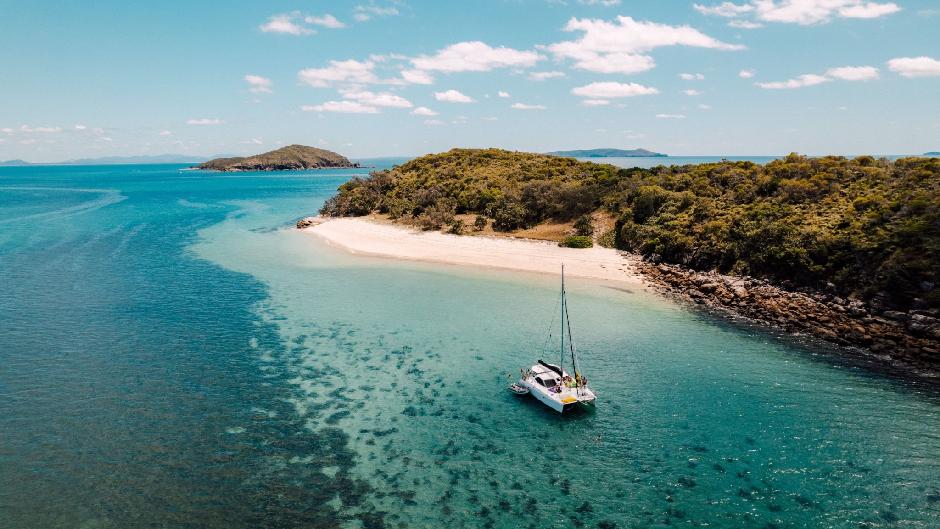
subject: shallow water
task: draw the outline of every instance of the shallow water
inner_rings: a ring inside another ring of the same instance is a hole
[[[834,360],[824,351],[796,347],[771,336],[685,310],[648,292],[617,289],[601,283],[572,280],[570,302],[574,338],[600,401],[595,411],[562,418],[504,390],[509,377],[537,357],[558,355],[544,343],[557,298],[556,277],[354,257],[288,228],[292,220],[315,211],[340,183],[362,169],[271,175],[180,172],[176,166],[0,168],[0,511],[0,527],[670,527],[935,527],[940,525],[940,402],[923,388],[872,374]]]

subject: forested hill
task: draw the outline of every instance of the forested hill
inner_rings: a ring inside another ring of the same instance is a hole
[[[600,209],[618,218],[612,238],[616,246],[660,260],[702,270],[712,270],[772,279],[779,283],[833,290],[843,295],[853,294],[883,306],[940,308],[940,159],[908,158],[891,161],[864,156],[852,159],[837,157],[808,158],[794,154],[762,166],[751,162],[726,162],[646,169],[624,169],[566,158],[498,150],[455,149],[446,153],[424,156],[397,167],[347,182],[320,212],[332,216],[356,216],[379,212],[433,229],[447,223],[457,213],[475,213],[489,218],[495,230],[511,231],[552,220],[569,221]]]

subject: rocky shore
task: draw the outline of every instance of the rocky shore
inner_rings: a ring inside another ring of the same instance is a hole
[[[677,266],[640,261],[634,265],[659,291],[672,297],[722,312],[743,317],[760,324],[782,329],[792,333],[805,333],[835,344],[862,348],[885,360],[907,365],[936,377],[940,375],[940,310],[924,308],[903,312],[881,309],[869,303],[804,289],[789,290],[759,279],[721,275],[713,272],[697,272]]]

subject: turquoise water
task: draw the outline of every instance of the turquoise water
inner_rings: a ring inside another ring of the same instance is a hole
[[[222,174],[179,171],[180,166],[2,168],[0,177],[0,528],[271,527],[620,527],[853,527],[940,527],[940,401],[932,389],[879,376],[817,351],[683,309],[651,293],[573,279],[569,300],[575,340],[600,401],[596,411],[563,418],[504,390],[509,375],[541,354],[558,291],[555,277],[385,260],[345,254],[289,227],[294,219],[315,211],[338,184],[364,169],[275,174]]]

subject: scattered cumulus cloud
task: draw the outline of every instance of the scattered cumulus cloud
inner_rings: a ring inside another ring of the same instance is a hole
[[[411,111],[411,114],[415,115],[426,116],[435,116],[439,113],[427,107],[422,106],[418,107]]]
[[[299,12],[292,12],[294,13],[272,15],[268,20],[259,27],[262,32],[297,36],[314,34],[315,31],[302,25],[302,18]]]
[[[502,91],[498,91],[497,95],[501,98],[509,98],[511,97],[510,93],[500,90]]]
[[[831,68],[826,71],[824,75],[812,74],[805,74],[785,81],[773,82],[755,83],[760,87],[766,89],[792,89],[818,85],[827,82],[835,80],[850,81],[866,81],[878,79],[879,75],[878,69],[870,66],[845,66]]]
[[[596,82],[572,89],[572,94],[590,99],[604,99],[629,97],[658,94],[660,92],[655,88],[634,83],[604,82]]]
[[[752,78],[756,75],[756,71],[752,69],[744,69],[739,72],[738,75],[741,78],[748,79]]]
[[[520,103],[514,103],[511,108],[519,110],[543,110],[547,108],[544,105],[534,104],[527,104],[519,102]]]
[[[344,23],[340,21],[334,16],[330,14],[325,14],[321,16],[307,16],[303,19],[306,23],[332,29],[340,29],[346,27]]]
[[[270,79],[257,75],[249,74],[245,75],[244,79],[249,85],[249,92],[254,93],[272,93],[272,82]]]
[[[160,136],[171,136],[173,133],[171,131],[167,130],[162,130],[157,134]]]
[[[363,114],[374,114],[379,113],[379,108],[366,105],[357,101],[344,100],[342,101],[330,101],[317,105],[305,105],[301,106],[301,110],[305,112],[321,112]]]
[[[705,78],[704,74],[698,73],[680,73],[679,76],[682,80],[690,81],[699,80],[704,80]]]
[[[824,75],[810,74],[805,74],[785,81],[767,82],[760,82],[755,84],[761,88],[777,90],[782,89],[793,89],[818,85],[832,80]]]
[[[621,4],[621,0],[578,0],[578,4],[579,3],[583,5],[608,7],[616,6]]]
[[[905,57],[890,59],[887,64],[890,70],[902,76],[910,78],[921,77],[940,76],[940,60],[925,56],[918,57]]]
[[[893,14],[902,9],[894,2],[879,2],[864,0],[751,0],[741,4],[728,1],[711,5],[693,4],[694,9],[704,15],[735,18],[729,25],[744,29],[756,29],[757,21],[787,23],[806,25],[825,23],[835,18],[871,19]],[[753,20],[740,20],[745,17]]]
[[[409,108],[413,107],[412,103],[406,99],[398,95],[386,92],[378,93],[362,90],[342,90],[339,92],[343,95],[344,99],[353,100],[367,106],[374,107]]]
[[[434,96],[437,101],[453,103],[472,103],[476,101],[474,99],[454,89],[451,89],[443,92],[435,92]]]
[[[701,95],[701,91],[694,89],[685,89],[687,90],[683,90],[683,93],[688,96],[696,96]]]
[[[430,126],[439,126],[444,124],[444,122],[438,119],[429,119],[424,121],[424,124]]]
[[[220,119],[214,118],[193,118],[186,121],[186,125],[204,126],[219,125],[224,123],[224,121]]]
[[[434,78],[427,72],[421,70],[411,69],[406,69],[401,72],[401,76],[404,81],[410,84],[425,85],[433,84]]]
[[[686,117],[685,115],[681,114],[674,114],[662,113],[660,114],[656,114],[655,118],[664,119],[685,119]]]
[[[240,144],[257,145],[262,145],[263,141],[259,138],[252,138],[247,140],[243,140],[239,142]]]
[[[604,106],[609,105],[610,101],[603,99],[586,99],[581,102],[582,105],[587,106]]]
[[[646,71],[655,67],[655,61],[647,53],[659,47],[670,46],[686,46],[725,50],[740,50],[745,46],[721,42],[687,25],[677,26],[637,20],[626,16],[619,16],[614,22],[598,19],[570,19],[563,29],[568,32],[582,32],[581,37],[576,40],[558,42],[544,47],[558,59],[571,59],[576,68],[598,73],[613,73],[630,74]]]
[[[88,128],[84,125],[80,124],[76,124],[75,126],[74,124],[74,129],[79,131],[83,131],[87,129]]]
[[[712,106],[707,104],[699,104],[698,107],[699,109],[704,110],[711,110],[712,108]]]
[[[864,81],[879,79],[879,72],[877,68],[869,66],[854,67],[849,66],[839,67],[828,69],[825,76],[846,81]]]
[[[354,19],[360,22],[364,22],[376,17],[381,17],[394,16],[400,14],[397,8],[393,6],[381,6],[374,4],[369,4],[367,5],[357,5],[354,9]]]
[[[342,61],[331,60],[328,67],[320,68],[307,68],[302,70],[297,74],[300,81],[315,87],[326,87],[336,83],[368,84],[378,82],[378,79],[374,72],[375,63],[371,61],[359,61],[350,59]]]
[[[750,12],[754,11],[754,6],[747,4],[740,5],[727,1],[718,4],[709,6],[694,3],[693,8],[700,13],[704,15],[717,16],[730,18],[737,17]]]
[[[440,50],[436,54],[428,56],[424,55],[411,59],[412,65],[419,70],[451,73],[458,72],[482,72],[505,67],[524,68],[531,67],[544,57],[533,51],[518,50],[501,46],[494,48],[481,41],[469,41],[454,44]]]
[[[535,81],[544,81],[549,79],[566,77],[566,73],[559,71],[543,71],[541,72],[533,72],[529,74],[528,79]]]

